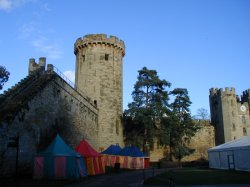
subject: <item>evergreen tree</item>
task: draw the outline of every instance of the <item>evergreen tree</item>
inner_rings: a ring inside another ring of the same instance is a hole
[[[163,115],[167,113],[168,107],[169,93],[165,89],[171,86],[171,83],[160,79],[157,74],[157,71],[153,70],[149,70],[145,67],[138,71],[139,73],[137,80],[134,86],[134,91],[132,92],[133,102],[128,104],[128,109],[124,111],[123,119],[124,123],[124,127],[126,139],[125,141],[130,144],[136,144],[142,147],[144,152],[149,151],[149,148],[153,146],[154,138],[160,136],[159,129],[160,129],[158,125]]]
[[[193,121],[191,116],[190,114],[190,110],[189,108],[191,104],[190,98],[189,98],[187,89],[181,88],[177,88],[170,92],[175,98],[173,102],[172,104],[171,102],[171,112],[166,121],[165,120],[165,124],[169,130],[170,136],[170,159],[172,159],[172,155],[173,156],[180,161],[183,157],[188,155],[194,152],[195,151],[187,147],[187,144],[190,140],[192,136],[194,136],[198,128]]]
[[[7,82],[10,74],[6,69],[5,67],[1,66],[0,67],[0,91],[2,89],[5,82]]]

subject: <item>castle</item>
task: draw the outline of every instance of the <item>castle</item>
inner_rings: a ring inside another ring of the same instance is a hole
[[[87,140],[96,150],[101,151],[112,144],[118,144],[122,147],[124,146],[123,137],[123,129],[121,124],[122,108],[122,84],[123,76],[122,74],[123,58],[125,54],[125,45],[123,41],[114,36],[109,36],[102,34],[93,34],[77,39],[74,45],[74,54],[76,55],[75,84],[68,81],[58,69],[51,64],[46,65],[46,58],[41,57],[37,63],[33,58],[29,59],[28,75],[15,85],[0,95],[0,176],[5,175],[10,175],[16,172],[31,173],[34,154],[42,150],[50,143],[58,132],[73,149],[83,138]],[[249,90],[243,93],[241,101],[236,97],[234,89],[226,89],[226,91],[210,89],[210,101],[212,122],[216,129],[216,144],[221,143],[250,133],[249,128],[249,102],[250,104]],[[190,143],[190,147],[195,148],[196,152],[183,160],[187,161],[194,160],[201,158],[207,158],[207,149],[214,146],[214,127],[205,121],[202,127],[192,139]],[[166,149],[155,142],[155,148],[150,154],[151,161],[157,161],[165,156]]]
[[[243,136],[250,135],[250,109],[249,111],[250,105],[250,89],[244,91],[241,97],[237,96],[234,88],[230,88],[226,87],[225,90],[212,88],[210,90],[209,98],[210,104],[211,122],[215,129],[215,139],[216,145],[222,144],[229,141],[240,138]]]
[[[122,101],[123,101],[122,94],[122,79],[123,81],[122,72],[122,59],[125,54],[125,47],[124,42],[113,36],[107,39],[106,35],[87,35],[83,38],[77,39],[74,46],[74,52],[76,56],[76,79],[75,81],[78,88],[82,90],[89,96],[98,108],[98,140],[97,140],[99,149],[107,148],[111,144],[118,144],[123,147],[123,131],[121,123],[121,118],[123,110]]]
[[[48,64],[46,69],[46,58],[41,57],[37,63],[33,58],[29,60],[29,64],[28,75],[18,83],[0,95],[0,175],[5,175],[12,174],[18,170],[23,173],[30,173],[32,169],[33,156],[47,146],[58,132],[73,149],[83,138],[88,140],[90,144],[100,151],[112,144],[118,144],[123,147],[123,129],[121,124],[122,108],[122,61],[125,54],[125,46],[123,41],[114,36],[109,36],[101,34],[94,34],[85,36],[76,40],[74,47],[74,52],[76,56],[76,85],[75,85],[63,78],[63,74],[58,71],[53,65]]]

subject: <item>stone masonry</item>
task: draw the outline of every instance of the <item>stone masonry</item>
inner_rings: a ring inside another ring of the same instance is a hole
[[[200,120],[194,122],[199,124],[200,128],[196,134],[191,139],[188,145],[189,148],[195,149],[195,152],[192,154],[183,158],[182,161],[193,161],[202,160],[200,159],[208,160],[208,155],[207,150],[215,146],[214,131],[214,127],[209,123],[211,122],[207,121]],[[155,143],[154,148],[154,150],[150,152],[150,161],[155,162],[157,162],[162,159],[168,157],[169,153],[169,150],[167,146],[161,146],[156,144],[158,143]]]
[[[122,109],[123,111],[122,102],[122,77],[122,61],[125,54],[125,46],[123,41],[114,36],[107,37],[107,35],[101,34],[93,34],[91,35],[87,35],[82,38],[77,39],[74,46],[74,52],[76,56],[76,85],[88,95],[97,106],[99,110],[98,117],[98,151],[102,150],[113,144],[118,144],[123,147],[123,129],[121,123]]]
[[[236,95],[235,88],[230,88],[226,87],[225,90],[221,89],[213,88],[210,89],[210,93],[209,98],[210,104],[211,122],[215,128],[215,137],[216,145],[222,144],[229,141],[240,138],[243,136],[250,135],[250,115],[249,111],[250,101],[250,88],[242,93],[241,99]]]
[[[33,155],[43,149],[50,143],[58,132],[68,144],[73,148],[84,138],[98,151],[105,149],[112,144],[118,144],[122,147],[124,146],[123,135],[123,128],[121,122],[121,118],[123,110],[122,102],[123,98],[122,92],[123,68],[123,58],[125,54],[125,45],[123,41],[114,36],[109,36],[102,34],[92,34],[77,39],[74,45],[74,54],[76,55],[75,86],[64,80],[59,72],[49,63],[46,70],[46,58],[41,57],[37,64],[33,58],[29,60],[28,76],[23,79],[18,83],[0,95],[0,175],[10,175],[17,171],[15,167],[17,152],[18,154],[18,172],[23,174],[32,172]],[[250,99],[249,95],[250,90],[244,92],[240,103],[232,90],[225,89],[227,91],[215,90],[210,90],[210,101],[212,122],[215,126],[217,133],[216,138],[217,142],[221,142],[250,133],[249,107]],[[214,146],[214,129],[211,125],[204,123],[199,131],[192,139],[189,146],[197,150],[194,154],[183,159],[186,161],[196,160],[202,158],[207,159],[207,149]],[[150,154],[151,161],[157,161],[166,156],[168,149],[160,146],[155,143],[155,149]],[[19,141],[19,145],[14,144]]]
[[[40,58],[39,64],[35,63],[34,59],[30,59],[29,75],[24,79],[0,96],[0,147],[0,175],[10,175],[16,172],[16,154],[18,150],[18,173],[27,174],[32,172],[33,160],[33,155],[42,150],[50,143],[58,132],[69,145],[73,148],[84,138],[88,140],[90,144],[95,145],[98,143],[97,133],[98,129],[98,109],[94,104],[86,98],[76,89],[71,86],[54,71],[52,65],[48,65],[47,71],[45,68],[45,58]],[[17,139],[19,144],[15,146],[11,145],[13,139]]]

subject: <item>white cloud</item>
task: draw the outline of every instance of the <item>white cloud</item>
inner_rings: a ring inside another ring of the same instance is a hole
[[[20,32],[20,38],[26,38],[33,35],[33,34],[37,32],[36,27],[36,23],[32,21],[28,23],[25,23],[19,28]]]
[[[14,8],[18,7],[28,2],[33,1],[31,0],[0,0],[0,9],[4,10],[5,11],[9,11]]]
[[[72,71],[68,70],[70,71],[66,71],[62,73],[73,83],[75,83],[75,73],[76,72]]]
[[[42,4],[41,6],[43,9],[43,10],[47,11],[51,11],[50,7],[49,7],[48,3],[44,3],[46,4]]]
[[[6,11],[10,10],[12,7],[12,1],[8,0],[0,0],[0,9],[2,9]]]
[[[32,41],[32,45],[35,47],[36,51],[44,53],[48,58],[55,59],[59,59],[61,58],[63,53],[60,49],[58,45],[55,43],[53,43],[49,42],[47,38],[43,36],[40,36],[39,38]]]

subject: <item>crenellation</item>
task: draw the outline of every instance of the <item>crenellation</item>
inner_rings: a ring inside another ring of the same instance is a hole
[[[41,57],[40,56],[39,61],[40,62],[36,63],[34,58],[30,58],[29,60],[29,64],[28,71],[29,74],[34,72],[40,69],[42,71],[46,70],[45,69],[46,63],[46,59],[45,57]]]
[[[74,53],[76,54],[83,48],[89,47],[90,46],[99,45],[103,46],[104,45],[119,49],[119,50],[123,55],[124,57],[125,53],[125,45],[123,41],[114,36],[112,36],[108,37],[107,35],[103,34],[93,34],[89,35],[85,35],[84,37],[80,38],[77,39],[74,45]]]
[[[242,96],[241,94],[241,99],[242,103],[245,102],[250,102],[250,89],[243,91]]]
[[[250,99],[250,89],[244,91],[240,99],[236,93],[235,88],[231,87],[226,87],[224,91],[221,87],[219,90],[211,88],[209,97],[210,107],[211,121],[215,128],[216,145],[218,145],[250,134],[250,117],[249,113]]]
[[[210,96],[220,96],[229,95],[227,94],[235,95],[235,88],[231,87],[225,87],[225,89],[221,88],[220,89],[216,88],[212,88],[209,90]]]

